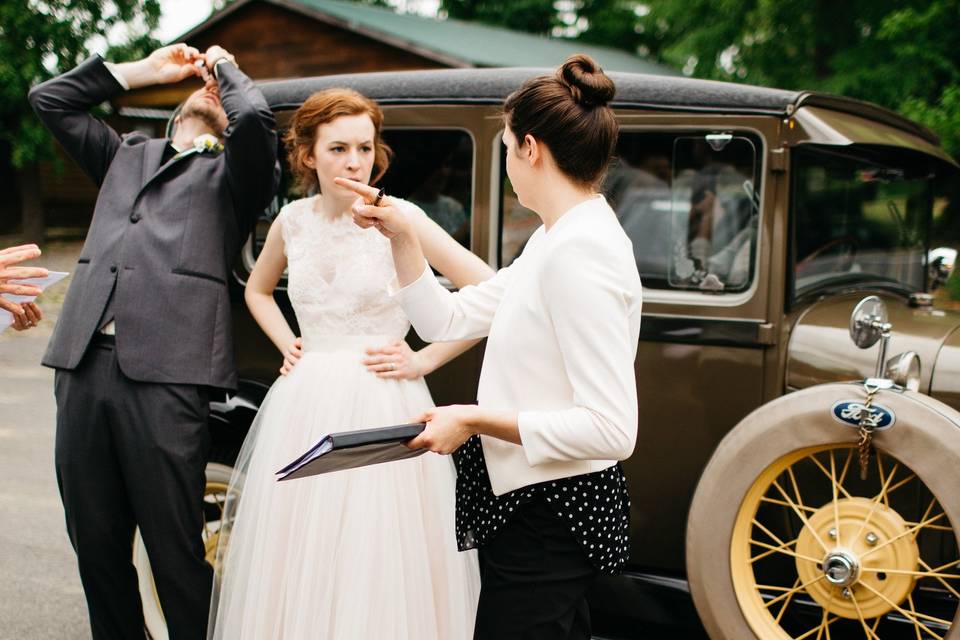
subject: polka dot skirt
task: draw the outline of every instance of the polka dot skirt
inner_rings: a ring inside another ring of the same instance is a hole
[[[566,523],[593,565],[601,572],[617,573],[629,556],[629,516],[630,502],[623,472],[619,463],[602,471],[531,485],[497,497],[492,491],[479,436],[472,436],[454,455],[457,471],[456,523],[458,546],[461,551],[481,547],[496,535],[523,503],[541,497],[554,509],[557,516]]]

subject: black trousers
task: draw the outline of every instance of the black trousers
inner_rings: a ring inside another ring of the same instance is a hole
[[[474,640],[589,640],[592,634],[586,595],[598,574],[568,529],[541,498],[524,504],[493,540],[479,550],[481,588]]]
[[[58,410],[55,455],[57,479],[65,511],[68,534],[77,555],[80,575],[88,603],[93,639],[144,638],[144,623],[136,572],[131,561],[134,530],[139,526],[150,560],[171,640],[205,638],[213,569],[205,562],[202,538],[204,471],[209,445],[207,392],[198,386],[143,383],[128,380],[119,369],[112,342],[98,336],[75,371],[56,371],[55,390]]]

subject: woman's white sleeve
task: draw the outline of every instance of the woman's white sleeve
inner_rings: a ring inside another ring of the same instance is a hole
[[[439,283],[429,266],[425,263],[424,270],[417,280],[398,290],[389,286],[390,295],[398,300],[420,338],[428,342],[439,342],[481,338],[488,335],[492,321],[510,277],[511,266],[501,269],[490,279],[475,285],[465,287],[456,292],[449,291]]]
[[[604,257],[605,248],[594,242],[572,241],[553,251],[542,272],[544,299],[559,345],[565,371],[573,391],[574,408],[562,410],[521,412],[517,419],[525,455],[531,466],[554,461],[585,460],[623,460],[630,456],[635,446],[638,420],[637,396],[634,366],[639,334],[639,291],[630,291],[616,261]]]

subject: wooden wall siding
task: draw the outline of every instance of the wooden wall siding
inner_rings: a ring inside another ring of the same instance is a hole
[[[360,72],[441,68],[447,66],[422,56],[339,27],[333,26],[304,14],[264,2],[251,2],[203,31],[187,43],[202,50],[218,43],[235,55],[243,71],[255,79],[272,79]],[[129,106],[169,107],[178,104],[191,92],[200,87],[198,81],[192,79],[175,85],[146,88],[129,92],[116,100],[119,104]]]

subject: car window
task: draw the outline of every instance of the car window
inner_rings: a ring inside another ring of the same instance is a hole
[[[868,281],[895,284],[913,290],[922,290],[925,285],[925,265],[927,238],[935,202],[933,177],[928,163],[906,152],[860,148],[843,149],[810,147],[794,150],[792,209],[792,263],[794,294],[800,296],[826,285]]]
[[[390,195],[406,199],[416,204],[465,247],[470,247],[470,235],[472,200],[474,153],[472,137],[465,131],[432,129],[389,129],[384,131],[384,139],[394,152],[390,167],[380,183]],[[253,257],[259,255],[271,223],[283,205],[302,196],[292,192],[292,184],[284,153],[282,178],[279,194],[274,203],[259,219],[254,236]]]
[[[632,242],[639,272],[645,288],[704,291],[714,293],[742,291],[750,286],[755,268],[759,209],[760,180],[758,156],[759,142],[749,135],[679,132],[621,131],[615,158],[604,180],[602,190]],[[504,171],[503,183],[500,266],[509,265],[519,254],[527,240],[540,223],[536,215],[520,205]]]

